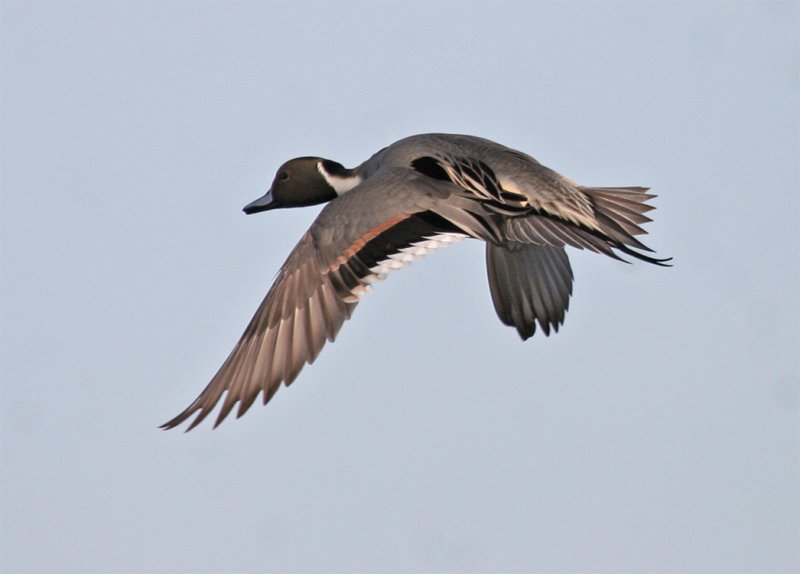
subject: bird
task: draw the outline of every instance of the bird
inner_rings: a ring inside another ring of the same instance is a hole
[[[623,261],[622,254],[659,266],[669,266],[672,258],[658,259],[636,236],[647,233],[640,226],[652,220],[644,214],[655,208],[646,202],[654,197],[646,187],[587,187],[576,184],[527,154],[483,138],[457,134],[432,133],[409,136],[382,149],[352,170],[335,161],[313,156],[298,157],[281,164],[267,193],[242,208],[247,215],[275,209],[326,204],[284,262],[272,285],[237,344],[207,386],[187,408],[159,428],[172,429],[194,416],[186,431],[199,425],[223,401],[214,425],[215,429],[238,404],[236,418],[245,414],[260,394],[265,405],[282,385],[290,386],[305,365],[313,362],[327,341],[332,342],[363,296],[390,273],[434,251],[469,237],[484,241],[490,296],[501,323],[515,328],[523,341],[534,335],[538,326],[547,336],[563,324],[572,292],[573,274],[565,247],[584,249]]]

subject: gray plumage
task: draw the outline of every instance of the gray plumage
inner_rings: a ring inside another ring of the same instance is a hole
[[[345,320],[349,318],[360,297],[388,272],[456,239],[470,237],[485,241],[488,277],[493,304],[502,323],[515,327],[524,341],[535,333],[537,323],[546,334],[562,325],[572,291],[573,275],[564,246],[587,249],[619,259],[617,251],[660,266],[669,260],[652,258],[641,251],[651,251],[634,237],[644,233],[641,225],[651,220],[643,214],[653,208],[644,202],[653,197],[642,187],[594,188],[577,185],[523,153],[478,137],[430,133],[403,139],[382,150],[352,171],[323,158],[305,157],[290,161],[280,167],[268,194],[244,208],[247,213],[328,202],[282,266],[278,276],[236,346],[201,395],[179,415],[161,426],[172,429],[198,412],[187,431],[199,424],[225,396],[215,427],[238,405],[237,418],[246,412],[260,393],[265,404],[282,384],[291,384],[305,364],[313,362],[326,341],[333,341]]]

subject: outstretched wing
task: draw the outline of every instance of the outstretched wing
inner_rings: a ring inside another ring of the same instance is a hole
[[[487,269],[491,294],[496,312],[503,323],[516,328],[521,338],[525,340],[534,335],[537,322],[547,336],[553,328],[556,332],[564,320],[572,291],[573,275],[564,247],[508,242],[501,245],[486,242]]]
[[[319,263],[312,235],[308,231],[294,249],[280,271],[277,278],[238,342],[207,387],[182,413],[161,426],[166,429],[173,428],[199,412],[187,430],[191,430],[206,418],[225,394],[225,400],[216,422],[217,427],[238,402],[238,417],[245,413],[261,392],[265,404],[273,396],[282,382],[290,385],[305,364],[313,362],[326,341],[333,341],[342,325],[352,312],[355,303],[345,301],[336,285],[332,274],[324,272]]]
[[[191,430],[206,418],[225,396],[214,426],[218,426],[238,403],[237,417],[242,416],[261,393],[264,403],[268,402],[282,384],[291,384],[305,364],[313,362],[326,342],[333,341],[345,320],[349,318],[360,297],[371,290],[371,284],[429,252],[467,236],[461,226],[478,225],[467,209],[474,202],[446,201],[441,214],[431,211],[457,189],[440,182],[433,182],[409,170],[386,170],[326,206],[286,260],[272,286],[235,347],[206,388],[182,413],[161,426],[168,430],[196,415],[187,430]]]
[[[620,260],[618,251],[657,265],[666,265],[670,259],[658,259],[643,253],[652,251],[635,237],[645,233],[641,226],[651,220],[643,214],[653,209],[646,201],[654,197],[641,187],[611,188],[595,188],[579,186],[524,154],[501,147],[490,162],[459,155],[436,155],[420,157],[411,163],[415,169],[431,178],[455,184],[494,215],[483,216],[482,220],[499,222],[500,240],[487,240],[486,253],[488,277],[495,310],[503,323],[515,327],[524,341],[534,334],[537,322],[546,334],[562,325],[572,290],[573,276],[565,249],[566,245],[594,251]]]

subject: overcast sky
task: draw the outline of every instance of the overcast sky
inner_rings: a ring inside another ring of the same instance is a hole
[[[800,571],[800,399],[800,234],[798,2],[592,3],[4,2],[2,14],[2,433],[0,567],[4,573],[195,572],[615,572],[779,573]],[[658,196],[645,242],[676,264],[667,269],[571,251],[577,283],[562,332],[524,342],[495,316],[486,282],[482,244],[468,240],[394,274],[363,301],[337,341],[269,404],[211,431],[207,424],[188,434],[156,428],[193,401],[228,354],[291,248],[315,217],[317,208],[243,216],[241,207],[264,193],[280,163],[298,155],[322,155],[352,167],[400,137],[432,130],[480,135],[519,149],[583,185],[649,185]]]

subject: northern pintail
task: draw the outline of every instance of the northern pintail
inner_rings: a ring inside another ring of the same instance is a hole
[[[657,265],[666,265],[669,259],[657,259],[641,252],[653,252],[634,237],[646,232],[639,226],[651,220],[643,214],[654,208],[645,202],[653,197],[642,187],[581,187],[523,153],[482,138],[464,135],[428,134],[407,137],[383,149],[354,169],[320,157],[300,157],[284,163],[279,169],[267,194],[243,208],[247,215],[278,208],[327,204],[282,265],[277,277],[231,354],[195,401],[161,428],[173,428],[199,412],[187,430],[199,424],[226,395],[214,426],[219,425],[238,402],[237,418],[243,415],[261,393],[265,405],[282,384],[290,385],[306,363],[313,363],[326,341],[333,341],[344,321],[349,318],[360,298],[389,273],[437,249],[467,237],[484,240],[490,290],[496,312],[503,323],[516,328],[523,341],[534,334],[537,323],[547,336],[563,323],[572,291],[573,274],[564,246],[591,250],[619,260],[618,252]]]

